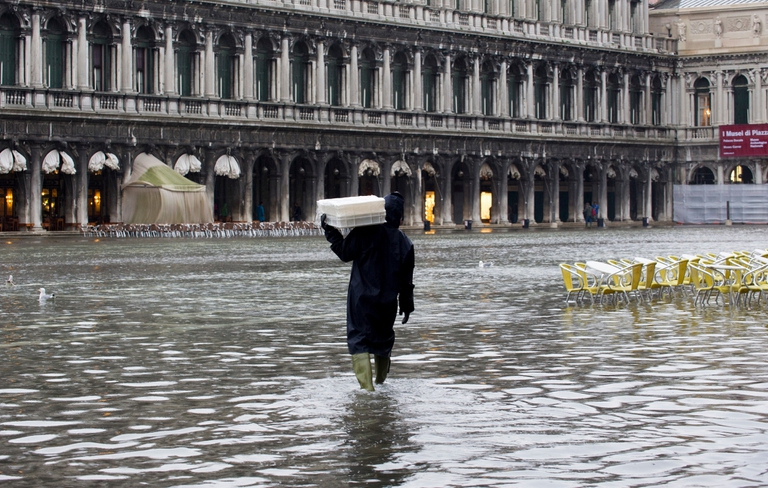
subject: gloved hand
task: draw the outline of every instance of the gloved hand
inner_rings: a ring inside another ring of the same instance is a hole
[[[404,315],[402,321],[402,323],[403,325],[407,323],[409,318],[410,312],[406,312],[400,311],[399,315]]]
[[[330,226],[327,224],[326,219],[326,214],[322,214],[320,218],[321,226],[321,228],[325,231],[327,231],[328,230]]]

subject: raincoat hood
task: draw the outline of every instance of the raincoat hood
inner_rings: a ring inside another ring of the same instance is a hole
[[[385,197],[385,202],[386,222],[397,227],[399,227],[401,221],[404,215],[404,199],[399,192],[395,191]]]

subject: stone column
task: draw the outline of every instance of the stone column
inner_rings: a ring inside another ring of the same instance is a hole
[[[529,219],[529,224],[535,224],[535,180],[534,175],[535,163],[529,165],[529,170],[526,175],[525,200],[525,205],[524,218]]]
[[[585,220],[582,212],[584,208],[584,163],[577,163],[573,165],[574,169],[574,178],[576,185],[574,203],[575,207],[574,212],[574,222],[585,222]]]
[[[559,121],[562,119],[561,114],[561,102],[560,98],[561,96],[559,83],[560,69],[559,63],[555,63],[553,69],[554,76],[553,77],[552,91],[553,95],[551,104],[553,113],[551,119],[552,120]]]
[[[600,115],[599,120],[604,123],[606,123],[608,119],[607,100],[607,74],[606,70],[601,70],[600,106]]]
[[[203,175],[205,179],[206,194],[208,198],[211,210],[215,217],[214,209],[215,185],[215,175],[214,171],[215,163],[215,153],[211,150],[206,150],[204,153],[205,159],[203,162]]]
[[[575,110],[576,118],[577,122],[585,122],[584,113],[584,96],[583,81],[584,71],[582,66],[578,66],[577,71],[577,77],[576,92],[575,101],[576,105]]]
[[[89,58],[88,51],[88,44],[86,36],[87,25],[86,24],[87,20],[85,16],[80,16],[78,19],[78,31],[77,76],[77,88],[82,91],[90,88],[88,73],[88,62]]]
[[[555,224],[559,223],[561,221],[559,217],[559,177],[560,165],[558,161],[553,161],[551,165],[550,164],[552,174],[549,175],[550,185],[550,223]]]
[[[168,23],[165,27],[165,53],[164,57],[165,65],[165,94],[170,95],[176,94],[175,83],[175,51],[173,47],[173,27]]]
[[[527,73],[526,96],[527,100],[525,105],[527,114],[521,114],[521,116],[529,118],[535,118],[534,95],[534,82],[533,63],[531,60],[527,65]]]
[[[206,97],[213,97],[217,96],[216,85],[215,81],[216,77],[215,64],[215,58],[213,50],[213,33],[211,29],[208,29],[205,36],[204,85],[204,93]]]
[[[640,124],[650,125],[652,122],[652,81],[651,72],[646,72],[645,75],[644,106],[644,112],[640,118]]]
[[[629,91],[629,87],[630,81],[629,76],[629,72],[625,71],[623,74],[623,85],[621,93],[622,95],[622,110],[619,118],[620,122],[627,124],[630,122],[630,114]]]
[[[443,175],[442,182],[437,181],[435,185],[439,185],[442,183],[442,199],[443,199],[441,208],[442,212],[442,225],[448,225],[453,224],[452,191],[451,171],[452,169],[449,164],[445,164],[443,171]]]
[[[32,223],[31,230],[35,232],[42,231],[42,201],[41,197],[43,180],[41,168],[42,162],[42,156],[41,152],[42,148],[38,145],[31,145],[31,151],[30,170],[31,176],[28,187],[29,194],[26,197],[28,201],[28,207],[29,209],[26,223]]]
[[[245,100],[254,100],[254,80],[253,75],[254,71],[253,52],[253,36],[252,32],[246,32],[244,38],[244,57],[243,78],[244,88],[243,93]]]
[[[422,67],[422,53],[420,48],[416,48],[414,54],[413,96],[414,100],[413,108],[417,111],[423,111],[423,90]]]
[[[644,216],[647,217],[649,222],[653,221],[652,216],[652,167],[649,167],[647,173],[646,181],[644,185]]]
[[[508,87],[507,72],[508,68],[506,60],[503,60],[501,64],[499,81],[500,85],[498,90],[499,96],[499,112],[500,116],[505,117],[509,116],[509,98]],[[505,216],[507,213],[506,204],[503,208]],[[502,220],[506,222],[508,218],[502,218]]]
[[[252,152],[248,152],[243,159],[245,163],[243,170],[244,174],[241,175],[241,179],[244,179],[243,192],[243,207],[240,220],[247,222],[253,222],[253,174],[256,157]]]
[[[481,59],[478,55],[473,61],[472,86],[472,115],[478,116],[482,114],[481,106],[482,102],[480,80],[480,67]]]
[[[290,177],[291,155],[287,152],[282,154],[280,159],[281,165],[281,174],[279,198],[280,204],[280,214],[277,220],[286,222],[290,221],[290,208],[289,204],[290,200]]]
[[[358,59],[358,48],[356,44],[351,45],[350,63],[351,67],[350,68],[350,105],[355,108],[361,107],[359,74]]]
[[[79,146],[77,158],[75,163],[76,169],[76,175],[74,175],[76,188],[75,189],[75,207],[76,223],[84,227],[88,224],[88,182],[89,178],[88,169],[88,155],[86,146]]]
[[[596,218],[602,218],[607,221],[607,168],[602,168],[602,167],[598,169],[599,175],[599,185],[598,189],[599,213]]]
[[[446,53],[445,60],[444,70],[443,77],[444,78],[443,85],[444,88],[443,93],[443,98],[444,102],[443,111],[445,113],[453,113],[452,102],[452,88],[451,65],[451,55]]]
[[[133,92],[132,77],[132,67],[133,57],[131,39],[131,26],[130,19],[126,18],[123,22],[122,28],[121,49],[122,70],[121,77],[121,91],[124,93],[129,93]]]
[[[316,103],[320,105],[324,105],[327,103],[326,90],[326,81],[324,53],[324,41],[318,39],[317,44],[317,53],[316,72],[315,76],[316,82]]]
[[[471,192],[470,196],[471,200],[471,217],[473,221],[477,223],[478,226],[481,225],[480,204],[480,180],[479,169],[481,166],[481,160],[476,160],[472,168]]]
[[[384,109],[393,109],[391,93],[391,78],[390,55],[390,47],[386,46],[384,50],[383,57],[382,93],[382,103]]]
[[[42,41],[40,31],[40,14],[38,10],[33,10],[31,24],[32,24],[31,45],[30,51],[31,55],[30,61],[31,65],[31,83],[34,88],[43,88],[43,74]]]
[[[280,82],[278,86],[280,102],[290,102],[291,98],[291,91],[289,48],[289,39],[286,34],[281,40],[280,75]]]
[[[754,123],[758,124],[763,123],[764,119],[763,114],[763,93],[761,71],[760,69],[756,69],[751,73],[754,77],[755,83],[753,96],[751,97],[754,109],[752,111]]]

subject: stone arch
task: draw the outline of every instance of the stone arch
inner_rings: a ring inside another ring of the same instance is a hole
[[[514,161],[510,163],[505,175],[507,198],[507,209],[508,221],[512,223],[516,223],[524,218],[524,203],[524,189],[521,181],[524,177],[524,170],[518,162]]]
[[[315,203],[314,194],[314,188],[315,176],[313,163],[307,155],[300,155],[295,157],[291,163],[289,170],[289,191],[288,200],[290,212],[290,220],[300,220],[313,219]]]
[[[279,192],[281,175],[279,163],[270,151],[264,150],[256,155],[255,161],[252,169],[253,173],[252,178],[252,203],[254,207],[252,215],[256,218],[257,214],[257,206],[261,204],[264,208],[264,213],[265,221],[274,221],[278,219],[280,208]]]
[[[451,201],[453,205],[453,213],[452,218],[454,222],[458,223],[472,218],[472,194],[471,190],[472,182],[472,176],[471,165],[463,157],[453,163],[451,169]]]
[[[705,163],[702,163],[695,166],[691,169],[689,178],[686,184],[717,184],[717,173],[716,169]]]
[[[724,173],[724,183],[745,184],[755,184],[755,172],[753,168],[753,164],[749,162],[736,162],[726,166]]]
[[[350,176],[348,167],[345,161],[338,155],[332,155],[324,164],[322,170],[324,176],[323,181],[323,198],[338,198],[348,196],[348,191],[350,180]]]
[[[439,162],[432,158],[428,158],[421,166],[419,174],[421,183],[422,196],[421,194],[423,214],[422,219],[432,223],[443,224],[443,209],[444,201],[442,193],[440,177],[442,167]]]

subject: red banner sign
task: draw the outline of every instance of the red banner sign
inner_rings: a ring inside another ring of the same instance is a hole
[[[719,140],[720,158],[733,157],[768,156],[768,124],[743,124],[741,125],[725,125],[719,127]]]

